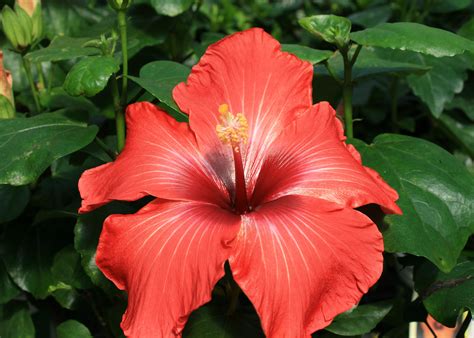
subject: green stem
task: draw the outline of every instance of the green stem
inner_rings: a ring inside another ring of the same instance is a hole
[[[391,96],[391,119],[392,129],[395,133],[399,133],[398,114],[398,94],[399,80],[396,76],[392,82],[390,90]]]
[[[353,138],[353,131],[352,96],[352,89],[353,91],[352,82],[352,60],[349,59],[349,48],[343,48],[341,52],[344,62],[344,75],[343,92],[344,114],[344,118],[345,130],[347,138]]]
[[[121,98],[120,102],[123,107],[127,104],[127,88],[128,82],[127,84],[128,76],[128,58],[127,35],[127,26],[126,9],[117,11],[121,43],[123,68],[122,81],[122,85]]]
[[[24,56],[22,56],[23,67],[24,67],[28,80],[34,100],[36,109],[36,113],[40,113],[41,112],[41,108],[37,91],[33,78],[31,70],[31,66]]]
[[[39,61],[37,64],[36,62],[36,66],[38,73],[38,78],[40,86],[41,91],[42,90],[46,89],[46,84],[43,70],[42,65]]]
[[[464,321],[463,322],[461,327],[456,335],[456,338],[464,338],[465,336],[465,334],[472,320],[472,315],[471,311],[468,311],[468,313]]]
[[[120,97],[118,87],[118,83],[114,74],[111,79],[111,88],[113,100],[114,109],[115,113],[116,128],[117,136],[117,150],[119,154],[122,150],[125,143],[125,124],[124,113],[122,107],[120,103]]]

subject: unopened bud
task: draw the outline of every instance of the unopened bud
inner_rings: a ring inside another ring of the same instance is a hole
[[[0,51],[0,118],[10,118],[14,117],[14,105],[12,87],[12,77],[10,73],[4,69],[3,64],[3,53],[4,52]]]
[[[33,15],[38,5],[40,5],[40,1],[38,0],[17,0],[17,5],[21,8],[31,17],[33,17]]]
[[[133,0],[108,0],[109,5],[115,10],[117,11],[119,10],[123,10],[127,9],[130,5],[132,1]]]
[[[22,10],[26,12],[31,19],[32,23],[32,31],[31,29],[32,40],[34,41],[41,37],[42,33],[42,15],[41,4],[40,0],[17,0],[16,3],[17,7],[21,8]]]
[[[39,1],[33,1],[18,1],[15,5],[15,10],[12,9],[8,6],[4,6],[1,13],[2,24],[5,34],[10,42],[16,50],[20,51],[24,50],[41,37],[42,32],[41,6]]]

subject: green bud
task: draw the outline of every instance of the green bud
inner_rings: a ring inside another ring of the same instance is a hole
[[[35,9],[31,18],[32,20],[32,40],[35,41],[41,38],[43,33],[42,13],[41,4],[38,4]]]
[[[17,21],[19,26],[22,31],[25,38],[24,44],[19,44],[23,47],[28,47],[32,42],[32,37],[33,23],[31,18],[25,10],[24,10],[20,7],[16,5],[15,6],[15,11],[17,15]]]
[[[17,17],[16,13],[7,5],[2,8],[1,16],[3,29],[7,38],[15,49],[19,49],[20,43],[24,42],[25,38],[23,35],[22,29],[18,26]]]
[[[123,10],[127,9],[130,5],[132,1],[133,0],[108,0],[109,5],[116,11]]]
[[[13,107],[10,101],[5,96],[1,95],[0,96],[0,119],[7,119],[12,118],[15,116],[15,112]]]

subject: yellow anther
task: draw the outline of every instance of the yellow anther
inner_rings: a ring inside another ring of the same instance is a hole
[[[247,120],[244,115],[240,113],[233,115],[229,110],[229,106],[226,104],[221,104],[219,107],[220,118],[221,124],[216,125],[216,131],[217,135],[221,141],[225,144],[230,144],[234,149],[238,149],[239,143],[246,143],[248,138],[248,124]]]
[[[229,108],[227,104],[221,104],[218,109],[219,113],[224,114],[228,112],[229,110]]]

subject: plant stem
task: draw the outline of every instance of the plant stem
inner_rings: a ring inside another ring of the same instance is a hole
[[[128,76],[128,58],[127,35],[127,26],[126,9],[117,11],[118,18],[118,22],[120,34],[121,42],[123,70],[122,75],[122,85],[121,98],[120,102],[123,108],[127,104],[127,88],[128,82],[127,84]]]
[[[122,107],[120,103],[120,97],[118,87],[118,83],[114,74],[111,79],[111,89],[115,114],[116,129],[117,135],[117,150],[119,154],[122,150],[125,143],[125,124],[124,113]]]
[[[340,50],[343,57],[344,63],[344,75],[343,92],[344,114],[344,118],[345,130],[347,138],[353,138],[353,128],[352,105],[352,60],[349,59],[349,48],[345,48]]]
[[[43,70],[42,65],[39,61],[37,64],[36,62],[36,66],[38,73],[38,78],[41,91],[42,90],[46,89],[46,84]]]
[[[395,77],[392,82],[390,89],[391,101],[391,118],[392,130],[397,133],[401,132],[399,127],[398,120],[398,96],[399,78]]]
[[[461,327],[456,335],[456,338],[464,338],[465,336],[465,334],[472,320],[472,315],[471,311],[468,311],[468,313],[464,321],[463,322]]]
[[[22,54],[22,58],[23,66],[25,70],[34,100],[36,109],[36,113],[40,113],[41,112],[41,108],[37,91],[33,78],[31,70],[31,66],[30,64]]]

